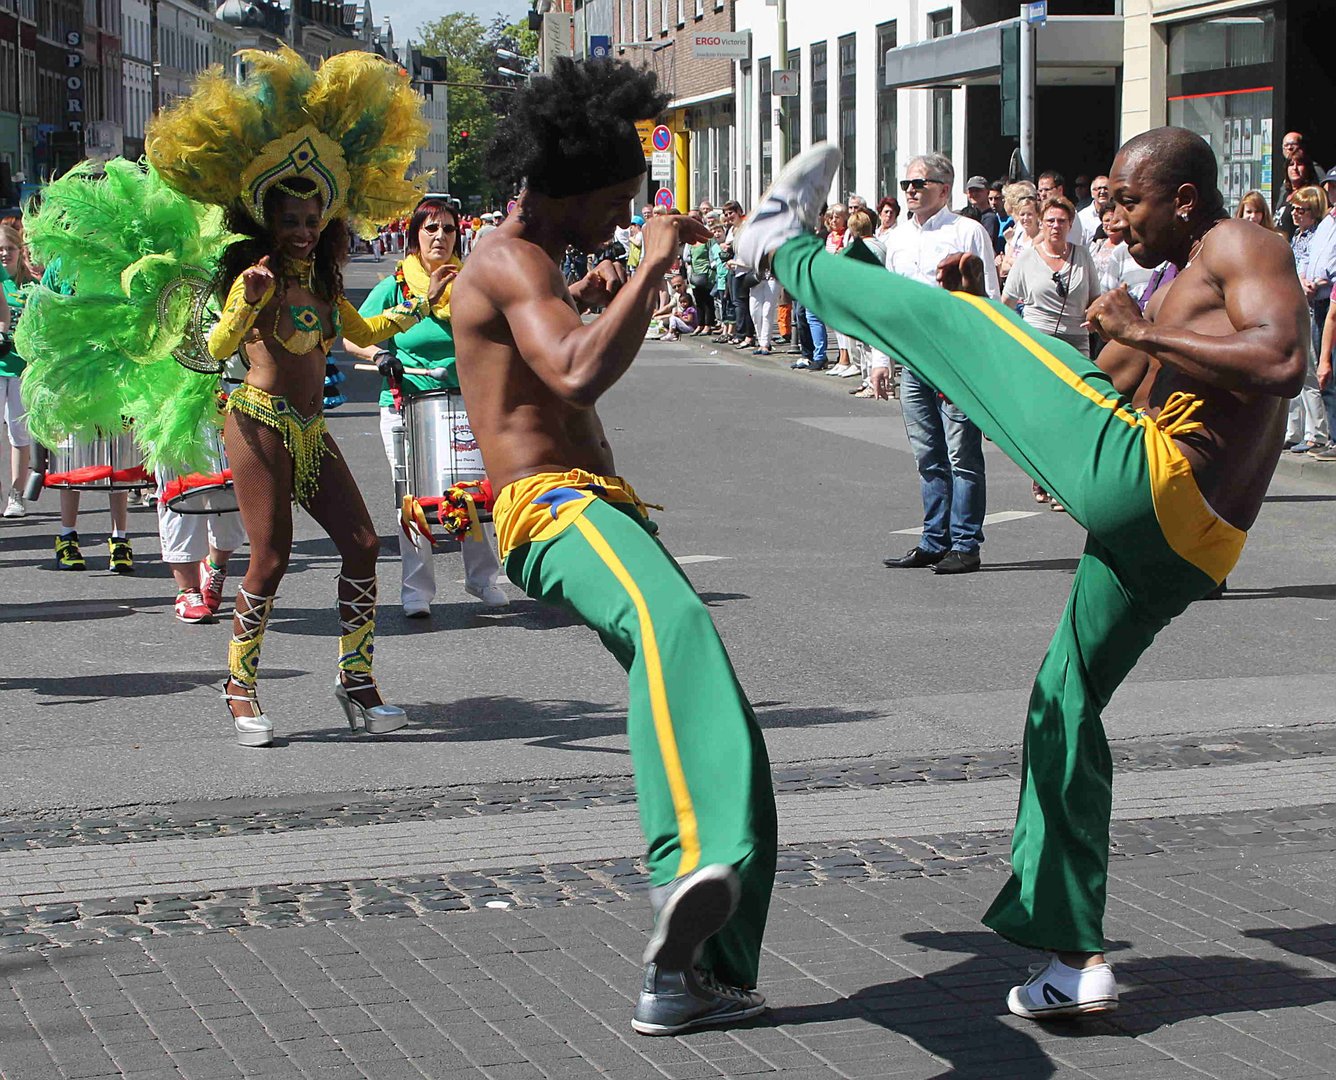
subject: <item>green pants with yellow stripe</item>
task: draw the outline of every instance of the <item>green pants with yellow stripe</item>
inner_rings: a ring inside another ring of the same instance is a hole
[[[754,988],[776,864],[776,815],[769,765],[762,734],[705,605],[656,536],[637,501],[609,501],[624,492],[617,480],[573,471],[517,494],[504,488],[495,511],[507,575],[531,597],[569,610],[595,631],[629,676],[628,733],[651,885],[663,885],[706,864],[732,864],[741,879],[741,900],[733,918],[706,943],[701,963],[727,984]]]
[[[1008,309],[993,301],[923,285],[876,266],[827,254],[815,236],[791,239],[774,254],[773,271],[789,292],[832,327],[889,354],[939,389],[1089,532],[1068,602],[1033,686],[1024,736],[1022,785],[1012,847],[1013,874],[984,917],[985,924],[1020,944],[1062,951],[1102,952],[1113,769],[1101,711],[1161,628],[1222,581],[1241,551],[1246,535],[1217,516],[1205,501],[1173,437],[1202,427],[1192,416],[1201,403],[1188,395],[1174,394],[1154,420],[1132,408],[1095,364],[1065,343],[1033,330]]]

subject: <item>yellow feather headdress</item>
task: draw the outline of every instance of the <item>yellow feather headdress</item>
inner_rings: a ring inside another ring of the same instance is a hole
[[[429,175],[406,176],[429,131],[420,96],[411,90],[406,73],[380,56],[364,52],[347,52],[328,58],[314,71],[298,54],[286,47],[275,53],[247,49],[240,53],[248,75],[240,84],[230,81],[219,67],[201,74],[191,95],[162,112],[148,127],[145,155],[170,186],[193,199],[226,207],[239,204],[262,225],[264,198],[270,187],[298,177],[314,182],[322,197],[324,221],[346,215],[359,233],[372,236],[380,225],[410,212],[425,192]]]

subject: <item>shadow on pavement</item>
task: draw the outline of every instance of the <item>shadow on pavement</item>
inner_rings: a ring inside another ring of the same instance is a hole
[[[997,994],[981,1000],[953,995],[952,985],[978,992],[981,961],[995,967],[998,959],[1016,960],[1017,979],[1023,978],[1026,952],[987,932],[940,933],[916,932],[903,935],[903,940],[931,949],[968,954],[961,962],[931,974],[871,985],[849,996],[823,1004],[772,1009],[766,1018],[769,1026],[785,1026],[845,1019],[861,1019],[906,1037],[951,1067],[940,1076],[961,1080],[991,1080],[995,1077],[1023,1077],[1041,1080],[1056,1075],[1057,1068],[1033,1036],[1014,1020],[1003,1021],[1005,994],[1010,984],[1004,968],[999,967]]]
[[[981,567],[982,572],[1046,571],[1057,571],[1074,572],[1079,560],[1074,558],[1063,558],[1059,559],[1047,559],[1008,563],[990,563],[985,561]]]
[[[173,607],[175,595],[164,593],[163,595],[144,598],[118,598],[63,600],[14,605],[0,605],[0,623],[37,622],[96,621],[134,615],[147,608]]]
[[[1300,1008],[1328,1003],[1336,996],[1336,978],[1313,978],[1308,972],[1283,963],[1234,955],[1149,957],[1130,957],[1114,963],[1121,991],[1120,1009],[1116,1013],[1017,1028],[1004,1011],[1008,976],[1000,971],[996,996],[979,998],[980,974],[1001,959],[1016,958],[1015,980],[1023,979],[1026,952],[985,932],[947,933],[920,932],[903,935],[903,940],[931,948],[972,954],[965,961],[929,975],[876,984],[830,1003],[773,1009],[763,1023],[777,1027],[858,1018],[901,1034],[952,1066],[943,1076],[963,1080],[984,1080],[998,1076],[1051,1077],[1058,1070],[1030,1030],[1045,1038],[1138,1037],[1184,1020],[1265,1009]],[[1336,953],[1336,926],[1318,926],[1302,930],[1267,928],[1243,933],[1303,955],[1328,960]]]
[[[185,672],[136,672],[42,678],[34,677],[0,677],[0,693],[24,689],[41,697],[61,700],[38,704],[91,704],[111,699],[153,697],[191,692],[202,687],[218,687],[225,674],[225,668],[220,662],[219,667],[205,671]],[[265,668],[264,680],[290,678],[307,675],[303,671]]]
[[[1336,964],[1336,925],[1319,924],[1303,928],[1265,928],[1243,931],[1243,937],[1266,941],[1282,950]]]
[[[1292,585],[1255,589],[1229,587],[1218,599],[1225,600],[1278,599],[1287,598],[1318,600],[1336,600],[1336,584],[1312,584],[1310,585]]]
[[[1303,495],[1268,495],[1264,497],[1264,503],[1311,503],[1336,501],[1336,495],[1324,495],[1307,494]]]
[[[442,702],[401,703],[411,717],[410,725],[383,737],[387,740],[428,743],[445,742],[479,742],[513,738],[541,748],[628,755],[626,748],[591,745],[587,743],[626,735],[626,713],[622,706],[578,700],[533,700],[505,695],[493,695]],[[881,714],[872,710],[844,709],[821,707],[772,708],[757,714],[763,730],[812,727],[878,718]],[[291,743],[343,741],[348,734],[341,724],[329,728],[290,735]],[[378,741],[376,736],[362,735],[361,740]]]

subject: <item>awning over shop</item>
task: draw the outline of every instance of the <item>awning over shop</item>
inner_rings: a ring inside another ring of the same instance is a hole
[[[886,87],[903,89],[997,83],[1000,78],[1004,34],[1016,32],[1020,19],[1014,19],[890,49],[886,55]],[[1039,85],[1112,85],[1123,60],[1123,19],[1119,16],[1052,16],[1036,33],[1036,74]]]

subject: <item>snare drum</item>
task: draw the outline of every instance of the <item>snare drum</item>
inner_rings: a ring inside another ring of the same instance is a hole
[[[185,474],[165,468],[161,470],[161,485],[159,495],[167,509],[180,514],[216,514],[236,512],[238,507],[221,431],[212,428],[207,434],[206,441],[209,448],[209,462],[202,471]]]
[[[419,498],[439,497],[459,482],[484,479],[486,475],[481,453],[464,406],[463,398],[458,390],[436,390],[405,398],[403,427],[405,474],[408,492]]]
[[[151,487],[154,479],[143,469],[143,456],[127,429],[114,435],[100,435],[92,439],[82,439],[70,436],[57,447],[50,450],[44,487],[78,490],[125,490]]]

